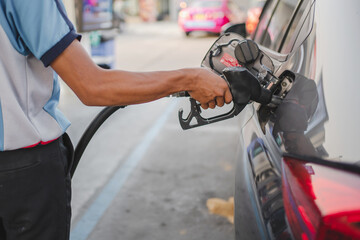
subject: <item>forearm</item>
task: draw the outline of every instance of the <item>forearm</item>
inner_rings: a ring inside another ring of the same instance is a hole
[[[116,105],[124,105],[142,103],[152,101],[179,91],[191,90],[192,82],[196,75],[196,70],[186,69],[171,71],[147,72],[132,72],[117,70],[109,70],[103,69],[94,64],[92,60],[78,42],[74,41],[64,52],[59,58],[54,61],[51,65],[54,69],[75,93],[84,104],[89,105],[103,106]]]
[[[225,81],[215,74],[205,69],[200,68],[175,70],[171,71],[143,72],[132,72],[117,70],[106,70],[99,67],[94,63],[76,39],[62,54],[51,63],[51,66],[75,93],[84,104],[89,105],[103,106],[118,105],[127,105],[147,102],[152,101],[176,92],[184,91],[188,91],[193,98],[200,102],[203,108],[221,106],[225,103],[231,102],[232,98],[231,94]]]
[[[98,77],[93,76],[91,81],[95,81],[97,83],[89,85],[93,88],[86,91],[91,93],[87,98],[89,100],[84,99],[87,105],[123,105],[143,103],[155,100],[169,95],[176,92],[190,90],[191,83],[193,80],[191,76],[194,75],[189,73],[192,69],[185,69],[174,71],[142,72],[132,72],[117,70],[101,70],[99,72]]]

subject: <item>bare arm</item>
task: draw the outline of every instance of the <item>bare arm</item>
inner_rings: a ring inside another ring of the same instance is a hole
[[[216,75],[207,70],[199,68],[189,69],[183,69],[171,71],[141,72],[133,72],[118,70],[106,70],[99,67],[95,64],[77,40],[76,40],[60,55],[54,60],[51,66],[75,93],[84,104],[89,105],[103,106],[118,105],[125,105],[149,102],[180,91],[188,91],[190,95],[201,103],[203,108],[211,107],[215,107],[215,104],[222,106],[224,102],[229,103],[232,99],[231,94],[225,81]]]

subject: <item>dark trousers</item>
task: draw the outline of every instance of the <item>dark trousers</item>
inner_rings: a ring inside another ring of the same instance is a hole
[[[72,162],[73,148],[69,137],[65,134],[57,140],[46,145],[40,145],[33,148],[0,152],[0,240],[65,240],[69,239],[71,212],[70,204],[71,194],[71,181],[69,172]]]

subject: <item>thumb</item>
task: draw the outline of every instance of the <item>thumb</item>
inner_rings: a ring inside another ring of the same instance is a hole
[[[225,103],[229,104],[230,102],[231,104],[232,98],[233,100],[232,95],[229,89],[228,88],[225,92],[224,99],[225,99]]]

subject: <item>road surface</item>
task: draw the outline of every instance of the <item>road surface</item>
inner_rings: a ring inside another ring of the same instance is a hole
[[[180,128],[177,117],[179,108],[189,109],[189,99],[164,98],[155,102],[128,107],[115,113],[99,130],[85,152],[73,179],[73,214],[71,240],[87,239],[92,240],[197,240],[201,239],[214,240],[234,239],[234,226],[225,218],[210,214],[206,206],[207,199],[212,198],[227,199],[234,195],[234,176],[236,151],[239,135],[238,122],[236,118],[192,130],[184,131]],[[202,59],[216,37],[198,34],[187,39],[174,22],[162,22],[149,24],[139,23],[128,24],[126,30],[116,38],[116,46],[117,68],[134,71],[167,70],[186,67],[198,67]],[[102,109],[100,107],[85,107],[63,83],[60,108],[73,124],[68,131],[75,145],[93,117]]]

